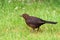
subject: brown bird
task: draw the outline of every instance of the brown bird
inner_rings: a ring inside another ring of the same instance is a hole
[[[41,19],[33,16],[29,16],[29,15],[25,13],[25,14],[20,15],[25,19],[26,24],[32,28],[34,31],[36,27],[37,29],[38,27],[37,31],[38,31],[40,26],[46,23],[55,24],[58,22],[46,21]]]

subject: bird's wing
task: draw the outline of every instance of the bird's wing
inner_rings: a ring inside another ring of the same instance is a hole
[[[39,24],[44,23],[43,20],[39,19],[41,18],[32,17],[26,21],[28,22],[26,23],[35,24]]]

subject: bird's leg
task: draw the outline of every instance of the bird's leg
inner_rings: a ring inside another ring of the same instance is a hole
[[[39,31],[42,32],[41,28],[38,27],[37,32]]]
[[[37,30],[38,32],[39,30],[39,26]]]
[[[33,28],[32,32],[36,31],[35,30],[35,28]]]

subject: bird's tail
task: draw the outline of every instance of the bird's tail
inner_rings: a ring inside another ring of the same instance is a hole
[[[57,22],[47,21],[45,21],[45,23],[56,24],[57,24]]]

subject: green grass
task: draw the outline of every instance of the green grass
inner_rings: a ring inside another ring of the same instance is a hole
[[[50,2],[48,1],[48,2],[42,2],[41,4],[40,2],[28,3],[26,2],[26,3],[23,3],[17,0],[17,1],[11,1],[9,4],[8,0],[5,1],[5,0],[4,1],[0,0],[0,40],[60,40],[60,1],[58,0],[56,4],[56,1],[53,1],[51,0]],[[29,28],[26,24],[23,18],[18,15],[24,14],[23,13],[26,13],[32,16],[35,16],[39,18],[41,18],[45,20],[49,20],[49,21],[57,21],[59,23],[55,25],[52,25],[52,24],[45,24],[41,26],[42,33],[41,31],[37,33],[37,32],[34,32],[33,33],[31,32],[32,29]],[[52,1],[52,2],[51,1]],[[49,2],[49,3],[48,3]]]

